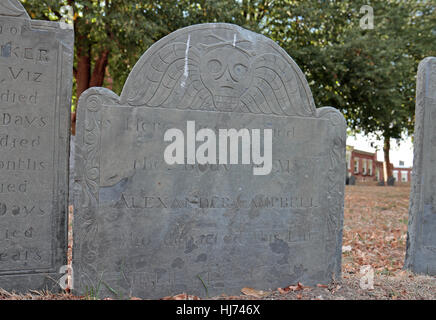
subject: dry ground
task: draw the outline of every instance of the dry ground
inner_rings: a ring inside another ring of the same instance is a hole
[[[389,276],[402,269],[404,260],[407,236],[408,210],[410,187],[406,186],[389,187],[367,186],[347,186],[345,196],[343,244],[345,251],[343,255],[343,273],[359,273],[361,265],[370,265],[375,269],[376,273]]]
[[[405,252],[410,187],[406,186],[387,187],[369,186],[347,186],[345,197],[345,210],[343,248],[343,278],[338,282],[328,286],[321,284],[315,287],[306,287],[302,284],[292,284],[288,287],[270,291],[259,291],[248,288],[244,288],[241,296],[228,296],[224,295],[211,298],[232,300],[237,299],[316,299],[320,300],[335,299],[429,299],[436,300],[436,277],[420,276],[402,270]],[[16,295],[0,290],[0,299],[84,299],[88,297],[77,297],[67,294],[57,294],[32,292],[26,295]],[[362,289],[360,285],[361,277],[360,271],[363,265],[369,265],[374,269],[374,289]],[[198,299],[197,297],[184,294],[163,298],[172,300],[191,299]]]

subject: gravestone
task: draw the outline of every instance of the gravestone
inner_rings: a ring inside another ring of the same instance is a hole
[[[20,292],[29,290],[58,289],[59,268],[66,263],[66,219],[68,195],[68,168],[70,113],[72,82],[73,48],[74,32],[59,23],[31,20],[20,2],[15,0],[1,0],[0,5],[0,288]]]
[[[405,267],[417,273],[432,275],[436,275],[436,194],[435,190],[436,172],[436,57],[423,59],[418,68],[415,118],[414,151],[414,161],[412,175],[412,185],[410,199],[408,233],[406,252]]]
[[[299,281],[309,286],[340,279],[344,190],[346,168],[345,157],[346,126],[343,116],[335,109],[329,107],[316,109],[307,81],[295,62],[272,40],[231,24],[201,24],[178,30],[157,42],[141,57],[129,76],[120,97],[104,88],[92,88],[83,93],[79,102],[77,124],[74,199],[75,206],[74,231],[74,287],[79,295],[100,289],[100,296],[113,295],[117,297],[136,296],[146,298],[156,298],[186,292],[204,297],[222,294],[238,294],[243,287],[263,289],[289,286]],[[230,134],[232,128],[241,138]],[[173,153],[176,142],[180,143]]]
[[[349,185],[356,185],[356,178],[353,174],[351,177],[350,175],[349,181]]]

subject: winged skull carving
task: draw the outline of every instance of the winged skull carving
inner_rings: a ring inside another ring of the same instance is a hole
[[[166,45],[152,55],[139,71],[133,81],[133,89],[127,97],[128,104],[134,106],[164,107],[181,109],[204,110],[265,114],[286,115],[290,116],[295,115],[305,116],[314,114],[309,99],[302,92],[303,88],[293,67],[281,56],[275,53],[267,53],[256,55],[255,51],[246,49],[247,45],[240,45],[251,41],[246,40],[232,41],[227,41],[212,35],[218,42],[211,44],[199,44],[195,46],[190,45],[190,36],[186,43],[178,42]]]

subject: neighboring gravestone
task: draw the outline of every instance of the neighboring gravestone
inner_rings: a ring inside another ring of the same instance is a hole
[[[59,277],[59,268],[66,263],[66,239],[68,188],[69,121],[71,99],[74,32],[69,29],[61,28],[59,23],[31,20],[21,4],[15,0],[1,0],[0,5],[0,180],[0,288],[8,290],[21,291],[60,288],[56,282]]]
[[[417,273],[422,273],[430,275],[436,275],[436,191],[435,187],[436,179],[436,58],[427,58],[420,63],[418,70],[415,119],[414,152],[414,160],[409,212],[409,221],[407,247],[405,263],[405,267]]]
[[[76,169],[74,235],[74,271],[75,289],[81,294],[99,288],[101,296],[113,294],[119,297],[133,296],[156,298],[183,292],[199,295],[238,294],[243,287],[263,289],[282,287],[301,282],[307,285],[325,284],[340,277],[344,196],[346,124],[342,115],[334,108],[316,109],[308,84],[302,72],[286,52],[270,39],[230,24],[202,24],[178,30],[154,44],[141,58],[132,71],[120,97],[106,89],[92,88],[83,93],[79,101],[76,143]],[[222,129],[240,130],[242,143],[230,146],[230,158],[239,156],[229,164],[226,132]],[[177,152],[170,152],[172,138],[181,143]],[[177,164],[171,165],[170,156],[179,156]],[[257,158],[264,155],[264,163]],[[255,139],[260,136],[264,144]]]
[[[355,185],[356,183],[356,178],[353,174],[351,177],[350,175],[349,181],[349,185]]]

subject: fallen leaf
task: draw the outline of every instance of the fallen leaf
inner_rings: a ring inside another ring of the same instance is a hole
[[[196,296],[185,294],[187,293],[184,293],[173,296],[168,296],[160,299],[163,300],[200,300],[200,298]]]
[[[295,286],[291,286],[284,288],[278,288],[277,290],[281,293],[283,294],[290,291],[296,291],[307,290],[311,290],[311,288],[309,287],[305,287],[302,283],[298,282],[299,283]]]
[[[352,247],[350,246],[343,246],[342,249],[342,253],[350,252],[352,251]]]
[[[285,289],[280,288],[276,289],[280,292],[278,293],[285,294],[290,291],[289,288],[283,288]]]
[[[270,293],[261,290],[257,290],[252,288],[243,288],[241,291],[244,295],[251,296],[258,298],[262,298],[268,295]]]

